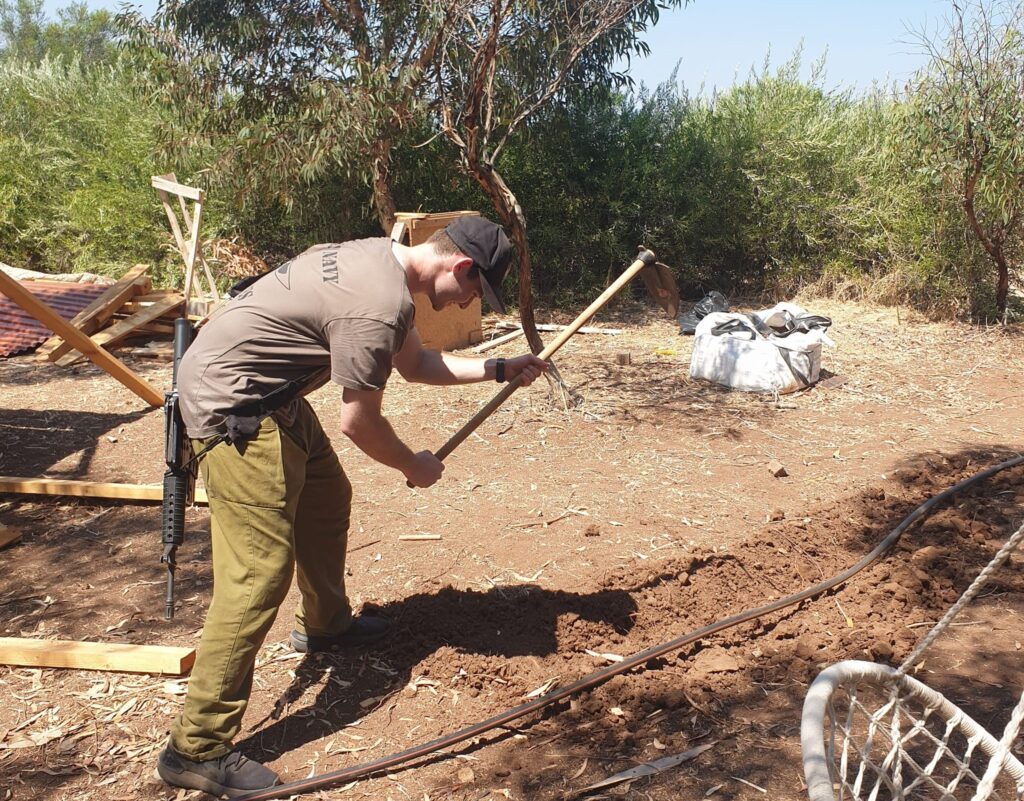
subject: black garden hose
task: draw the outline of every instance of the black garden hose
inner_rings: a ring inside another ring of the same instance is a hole
[[[610,679],[708,636],[800,603],[840,585],[873,563],[896,544],[903,533],[909,526],[926,516],[934,507],[960,491],[1001,471],[1024,463],[1024,455],[1019,455],[971,476],[932,497],[917,507],[870,552],[850,568],[809,588],[754,609],[745,611],[705,626],[665,643],[651,647],[567,685],[473,725],[433,740],[373,761],[239,796],[237,801],[261,801],[321,790],[373,774],[479,736],[492,729],[502,726],[581,691],[592,688]]]

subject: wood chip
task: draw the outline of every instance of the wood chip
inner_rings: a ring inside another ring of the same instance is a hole
[[[767,794],[767,790],[739,777],[731,776],[732,779],[750,787],[754,789],[763,794]]]
[[[535,698],[546,694],[556,687],[558,686],[559,677],[553,677],[544,683],[544,684],[530,692],[524,697],[528,698]]]
[[[589,655],[606,661],[610,663],[618,663],[624,661],[625,657],[612,653],[606,653],[596,652],[589,649],[585,649],[585,653]]]
[[[579,778],[585,772],[588,765],[589,760],[588,758],[584,758],[583,762],[579,769],[570,777],[570,780],[575,780]]]
[[[694,758],[716,745],[717,741],[699,746],[682,753],[667,757],[648,763],[644,763],[633,768],[619,773],[586,787],[582,792],[588,792],[644,777],[658,774]]]

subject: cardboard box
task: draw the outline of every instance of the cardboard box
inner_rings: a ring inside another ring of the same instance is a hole
[[[453,305],[439,312],[434,310],[424,295],[414,295],[416,310],[416,327],[426,347],[436,350],[449,350],[467,347],[482,342],[482,315],[480,299],[476,299],[465,309]],[[461,216],[480,216],[477,211],[456,211],[439,213],[397,213],[395,225],[390,238],[414,246],[426,241],[434,232],[445,227],[452,220]]]

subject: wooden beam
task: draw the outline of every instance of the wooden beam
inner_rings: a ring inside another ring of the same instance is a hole
[[[1,549],[17,541],[21,536],[21,532],[15,528],[0,524],[0,549]]]
[[[153,302],[160,300],[170,295],[181,295],[179,291],[171,289],[165,289],[161,290],[153,290],[146,293],[135,296],[131,301],[132,303]]]
[[[204,199],[204,191],[199,189],[182,184],[170,179],[174,176],[151,176],[151,184],[153,188],[181,196],[194,201],[202,202]]]
[[[195,650],[190,648],[112,643],[41,640],[5,637],[0,639],[0,664],[34,667],[63,668],[172,675],[182,675],[190,670],[195,660]]]
[[[187,226],[189,226],[190,238],[188,244],[188,250],[185,257],[185,298],[187,302],[192,293],[193,280],[200,291],[195,294],[200,294],[202,286],[195,271],[196,258],[199,252],[202,215],[203,208],[201,202],[197,202],[195,218],[189,222],[186,213],[185,217]]]
[[[113,344],[127,337],[134,331],[160,317],[165,313],[183,304],[184,298],[179,295],[166,297],[143,308],[126,318],[91,336],[90,340],[98,346]],[[57,366],[68,366],[81,358],[81,354],[75,351],[65,355],[56,361]]]
[[[133,334],[142,335],[146,334],[157,335],[171,335],[175,333],[175,328],[171,323],[154,322],[137,328]]]
[[[524,332],[522,327],[507,334],[503,335],[477,346],[471,350],[475,353],[482,353],[499,346],[505,343],[522,336]]]
[[[0,291],[55,333],[59,335],[81,352],[94,363],[150,405],[156,407],[163,406],[163,395],[111,354],[91,341],[89,337],[67,322],[52,308],[37,298],[17,281],[11,278],[0,269]]]
[[[587,326],[582,326],[575,333],[592,334],[619,335],[623,333],[623,329],[602,328]],[[560,332],[566,330],[568,326],[549,324],[536,324],[537,331],[552,332]],[[495,325],[496,329],[506,330],[520,328],[518,324],[506,321],[498,321]]]
[[[151,501],[160,502],[163,496],[162,485],[148,485],[94,482],[77,480],[62,480],[39,478],[9,477],[0,477],[0,493],[68,496],[118,500]],[[208,504],[206,490],[196,487],[194,502],[198,505]]]
[[[194,240],[196,247],[196,257],[203,268],[207,281],[208,291],[214,300],[219,301],[220,297],[212,272],[202,253],[199,227],[202,214],[204,201],[197,201],[194,206],[196,217],[195,222],[191,219],[185,199],[179,195],[178,200],[185,225],[192,231],[194,225]],[[202,283],[197,279],[197,284],[201,289]]]
[[[149,279],[146,275],[149,265],[139,264],[130,269],[122,278],[110,287],[70,321],[71,325],[86,334],[92,334],[102,326],[122,306],[140,290],[148,290]],[[36,360],[41,361],[48,359],[55,361],[72,348],[58,335],[54,335],[40,346],[36,352]]]
[[[169,222],[179,251],[185,263],[185,280],[184,293],[187,303],[192,299],[193,286],[198,297],[203,295],[202,281],[195,266],[198,261],[207,279],[207,294],[217,302],[221,299],[211,270],[202,253],[201,246],[200,233],[205,195],[203,191],[178,183],[174,172],[163,176],[152,176],[152,186],[157,190]],[[189,232],[189,240],[185,240],[177,215],[172,206],[168,193],[174,194],[177,198],[183,221]],[[190,214],[185,198],[194,200],[194,217]]]

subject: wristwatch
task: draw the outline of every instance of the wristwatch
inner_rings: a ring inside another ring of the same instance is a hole
[[[495,366],[495,381],[498,383],[505,383],[505,358],[497,358]]]

